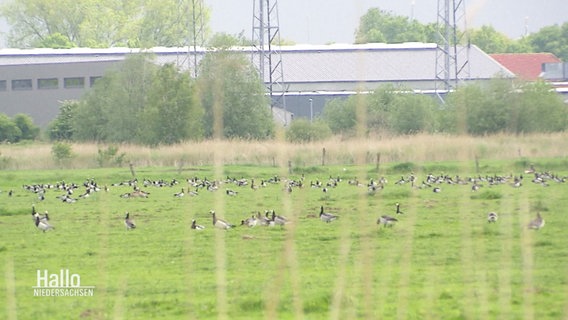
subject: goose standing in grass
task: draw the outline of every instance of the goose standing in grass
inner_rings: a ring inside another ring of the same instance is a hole
[[[201,225],[197,224],[195,219],[192,220],[191,228],[197,230],[201,230],[205,229],[205,227]]]
[[[135,223],[131,220],[129,216],[129,212],[126,212],[125,219],[124,218],[124,223],[126,227],[127,230],[133,229],[137,228],[136,227]]]
[[[324,208],[322,205],[320,208],[320,212],[319,216],[321,220],[327,223],[329,223],[339,218],[337,217],[339,216],[333,215],[334,214],[324,212]]]
[[[38,214],[35,219],[35,223],[36,227],[44,232],[45,232],[51,229],[53,229],[55,228],[46,221],[48,220],[42,220]]]
[[[396,203],[396,214],[403,214],[405,213],[401,211],[400,208],[400,204],[398,203]]]
[[[534,229],[538,230],[544,226],[545,225],[545,221],[540,214],[541,213],[537,213],[537,217],[531,221],[530,222],[528,225],[529,230],[530,229]]]
[[[49,219],[48,211],[46,210],[43,216],[38,213],[35,208],[35,205],[32,205],[32,220],[35,222],[38,217],[40,218],[40,221],[48,221]]]
[[[387,215],[383,215],[377,220],[377,224],[383,224],[385,228],[386,227],[392,227],[398,220],[395,218]]]
[[[498,216],[497,213],[493,212],[489,212],[487,218],[488,222],[490,223],[494,223],[498,220]]]
[[[230,189],[227,189],[226,192],[227,195],[231,196],[235,196],[239,193],[238,192]]]
[[[226,221],[221,219],[217,219],[215,211],[211,210],[210,212],[212,215],[212,222],[215,228],[216,227],[217,228],[226,230],[234,227],[234,225]]]

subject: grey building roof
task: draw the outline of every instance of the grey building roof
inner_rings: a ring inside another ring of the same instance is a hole
[[[284,82],[343,82],[429,80],[435,80],[436,44],[424,43],[382,44],[345,45],[297,45],[280,47],[284,69]],[[120,48],[88,49],[90,48],[50,49],[43,48],[39,49],[0,49],[0,66],[31,64],[48,64],[109,61],[121,61],[127,54],[140,53],[141,49]],[[474,79],[489,79],[498,74],[507,77],[515,77],[512,73],[475,46],[469,48],[470,77]],[[144,51],[155,53],[158,63],[175,63],[187,69],[194,48],[170,48],[156,47]],[[248,47],[233,49],[250,55],[253,49]],[[199,59],[208,50],[197,48]],[[464,54],[460,59],[465,59],[465,50],[461,50]]]

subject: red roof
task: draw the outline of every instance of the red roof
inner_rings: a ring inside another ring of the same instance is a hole
[[[521,79],[529,81],[534,81],[538,79],[542,71],[542,63],[557,63],[562,61],[552,53],[506,53],[504,54],[490,54],[490,56]]]

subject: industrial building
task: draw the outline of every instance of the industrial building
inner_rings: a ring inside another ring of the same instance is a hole
[[[284,46],[279,48],[283,69],[282,91],[273,94],[285,97],[285,109],[280,112],[284,116],[304,117],[317,116],[329,99],[348,96],[358,92],[370,92],[382,85],[389,84],[402,89],[424,94],[433,94],[437,87],[435,71],[437,45],[429,43],[404,43],[400,44],[324,45],[306,45]],[[69,49],[0,49],[0,112],[12,116],[19,113],[30,114],[37,126],[44,127],[57,116],[61,101],[80,98],[106,71],[129,55],[139,53],[140,49],[120,48],[97,49],[73,48]],[[468,55],[468,77],[464,81],[487,81],[495,77],[514,78],[514,74],[480,49],[473,45],[459,52]],[[194,61],[199,61],[209,50],[186,48],[153,48],[145,51],[154,54],[158,64],[173,63],[185,70],[191,69]],[[231,49],[242,54],[251,55],[255,53],[254,48]]]

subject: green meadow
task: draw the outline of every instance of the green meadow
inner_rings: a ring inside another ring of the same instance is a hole
[[[128,167],[118,168],[59,170],[5,170],[0,172],[0,315],[1,319],[436,319],[559,319],[568,317],[568,248],[567,231],[568,184],[550,180],[547,187],[530,181],[535,176],[523,173],[531,162],[539,172],[549,171],[561,177],[568,176],[568,161],[562,157],[521,160],[419,162],[389,162],[377,168],[376,164],[308,166],[236,165],[135,167],[139,188],[150,193],[148,198],[120,198],[134,188],[114,184],[134,179]],[[80,276],[80,286],[94,286],[92,297],[34,296],[38,270],[59,273],[61,269]],[[273,210],[291,221],[284,227],[246,227],[237,225],[257,211]],[[34,184],[54,184],[62,182],[78,184],[72,196],[78,201],[67,204],[56,198],[65,192],[48,188],[43,201],[22,186]],[[436,194],[430,187],[420,188],[429,173],[435,176],[450,176],[453,180],[482,177],[481,188],[474,192],[471,184],[432,184],[442,190]],[[47,210],[54,229],[43,233],[33,223],[31,213],[33,203],[40,214]],[[186,193],[193,188],[187,180],[195,177],[220,183],[217,191],[199,189],[197,197]],[[210,210],[238,227],[225,231],[213,227]],[[81,200],[82,183],[91,178],[103,189]],[[541,230],[530,230],[526,226],[539,212],[547,222]],[[322,204],[326,211],[339,216],[338,220],[326,224],[317,218]],[[393,227],[377,226],[377,219],[385,213],[399,219]],[[383,177],[389,180],[382,189],[370,193],[366,185]],[[137,226],[133,231],[125,229],[124,216],[127,210]],[[144,186],[143,180],[176,182],[173,186]],[[497,223],[488,223],[486,214],[492,210],[500,215]],[[506,177],[504,183],[491,185],[484,177]],[[401,177],[407,178],[414,173],[416,183],[395,184]],[[303,180],[303,186],[286,190],[290,180]],[[189,228],[193,219],[206,227],[202,232]],[[336,186],[323,190],[331,177],[341,179]],[[523,174],[522,187],[512,187],[513,179]],[[281,180],[260,187],[260,183],[276,176]],[[232,179],[247,179],[247,186],[237,186]],[[395,215],[395,203],[400,203],[403,214]],[[227,196],[227,188],[238,192],[237,196]],[[309,186],[318,180],[324,185],[319,188]],[[184,187],[185,197],[173,197]],[[251,188],[252,178],[258,188]],[[359,186],[348,182],[358,180]]]

